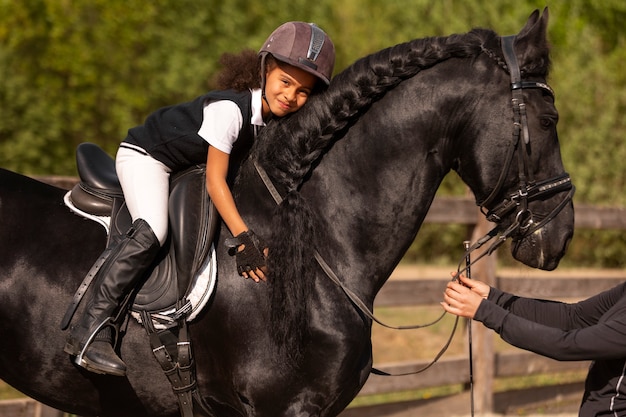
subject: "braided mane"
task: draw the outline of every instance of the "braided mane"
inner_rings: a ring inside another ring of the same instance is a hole
[[[466,34],[419,39],[387,48],[361,59],[334,77],[327,91],[311,97],[301,111],[268,124],[253,147],[251,155],[264,169],[285,199],[277,206],[272,219],[272,236],[267,236],[270,246],[268,264],[270,272],[269,284],[272,304],[271,324],[277,344],[297,362],[302,343],[307,337],[307,299],[310,295],[317,266],[313,258],[313,250],[318,247],[319,230],[308,204],[298,191],[313,165],[330,146],[343,135],[349,126],[368,110],[370,106],[403,81],[430,67],[451,58],[474,58],[480,54],[485,44],[494,42],[497,36],[492,30],[476,29]]]
[[[467,34],[419,39],[393,46],[360,59],[333,78],[328,90],[310,98],[304,109],[267,126],[263,131],[253,150],[257,159],[277,185],[289,191],[296,189],[314,162],[333,140],[339,136],[349,124],[359,118],[370,106],[403,81],[436,64],[451,58],[463,58],[474,57],[481,53],[487,41],[498,37],[493,31],[482,29],[475,29]]]

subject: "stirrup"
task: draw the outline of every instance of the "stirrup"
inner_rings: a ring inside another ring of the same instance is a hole
[[[74,363],[79,366],[89,370],[89,368],[83,358],[84,354],[99,332],[103,328],[111,322],[112,322],[112,318],[108,317],[98,325],[88,338],[79,354],[75,357]]]

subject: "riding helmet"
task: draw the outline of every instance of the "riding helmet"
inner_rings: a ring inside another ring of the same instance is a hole
[[[260,49],[259,54],[262,60],[262,68],[264,68],[265,58],[269,53],[277,60],[297,67],[314,75],[328,85],[333,71],[335,59],[335,49],[333,43],[326,33],[315,24],[296,21],[292,21],[283,24],[273,31]]]

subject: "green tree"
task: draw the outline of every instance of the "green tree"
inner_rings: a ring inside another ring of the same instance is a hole
[[[129,128],[141,123],[153,109],[192,99],[210,87],[221,54],[248,48],[257,49],[271,30],[286,20],[315,21],[331,35],[337,47],[336,72],[341,70],[360,57],[386,47],[415,38],[465,32],[474,27],[489,27],[504,35],[518,33],[533,9],[545,7],[546,0],[438,0],[341,0],[275,0],[269,3],[247,0],[157,0],[150,2],[134,0],[0,0],[0,167],[28,174],[75,174],[74,151],[79,142],[90,141],[100,144],[112,155]],[[552,44],[553,67],[549,81],[556,92],[560,116],[559,129],[564,163],[577,187],[575,202],[626,206],[626,148],[622,144],[626,129],[623,115],[626,108],[626,74],[622,67],[626,59],[625,29],[626,3],[621,0],[549,0],[550,14],[549,36]],[[620,234],[577,234],[570,252],[590,263],[625,265],[620,254],[626,247]],[[447,256],[434,235],[425,229],[416,243],[418,253],[431,248],[433,256]],[[442,185],[441,193],[465,194],[465,188],[453,174]],[[451,227],[444,241],[463,240],[464,229]],[[587,240],[597,243],[592,249],[578,244]]]

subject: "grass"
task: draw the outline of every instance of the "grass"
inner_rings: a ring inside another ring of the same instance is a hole
[[[467,388],[460,384],[409,391],[363,396],[359,396],[352,401],[349,407],[357,407],[389,403],[408,401],[423,400],[452,395],[461,393]],[[494,382],[494,392],[504,392],[535,387],[545,387],[583,381],[587,371],[574,371],[555,374],[541,374],[522,377],[516,377],[497,379]]]
[[[19,398],[23,398],[26,396],[23,394],[19,391],[13,388],[4,382],[0,380],[0,400],[3,400]]]
[[[423,400],[450,395],[457,394],[463,392],[464,388],[461,384],[458,385],[439,387],[410,391],[396,392],[392,393],[363,396],[357,396],[352,402],[349,407],[358,407],[381,404],[392,403],[416,400]]]
[[[373,324],[372,335],[373,355],[375,363],[381,363],[398,362],[419,359],[432,359],[445,344],[449,337],[453,328],[455,319],[452,315],[447,314],[434,325],[420,329],[402,330],[388,329],[377,324]],[[420,307],[409,307],[377,308],[374,315],[387,324],[396,326],[403,325],[422,325],[433,322],[441,316],[443,309],[439,306],[424,306]],[[457,331],[445,355],[460,355],[466,351],[466,342],[463,330],[463,322],[460,321]]]

